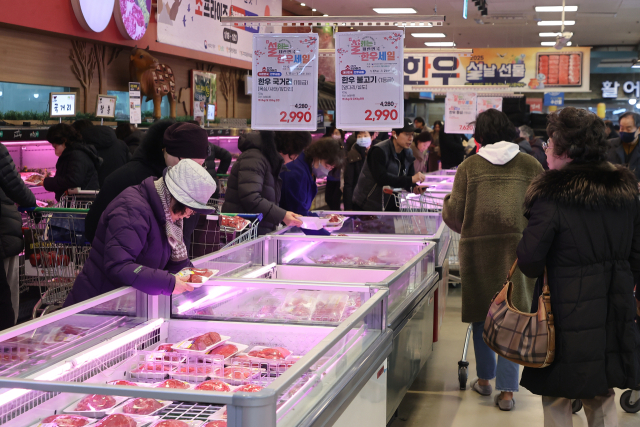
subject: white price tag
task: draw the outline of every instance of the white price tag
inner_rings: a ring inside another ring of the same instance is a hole
[[[403,46],[403,31],[368,31],[336,33],[336,127],[343,129],[374,130],[387,130],[404,127]]]
[[[252,83],[252,129],[261,130],[302,130],[313,131],[317,129],[316,119],[317,115],[318,46],[318,36],[314,34],[253,34],[253,49],[254,53],[252,65],[253,76]]]
[[[116,97],[114,96],[98,95],[97,97],[96,116],[100,118],[115,118]]]
[[[445,132],[451,134],[466,134],[473,133],[474,127],[472,123],[476,120],[477,98],[476,92],[448,92],[445,101]]]

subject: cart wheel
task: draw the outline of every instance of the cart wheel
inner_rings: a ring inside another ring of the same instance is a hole
[[[460,390],[466,390],[467,386],[468,376],[468,368],[466,367],[459,367],[458,373],[460,388]]]
[[[574,399],[576,400],[572,400],[572,413],[575,414],[580,411],[583,407],[583,403],[582,403],[581,399]]]
[[[620,400],[620,404],[623,410],[628,413],[636,413],[640,411],[640,399],[636,400],[633,405],[630,403],[632,392],[632,390],[626,390],[621,396]]]

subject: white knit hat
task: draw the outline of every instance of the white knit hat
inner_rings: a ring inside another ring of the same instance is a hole
[[[197,211],[209,212],[214,209],[206,205],[216,189],[216,183],[207,170],[193,160],[189,159],[183,159],[176,165],[169,168],[165,176],[165,183],[169,191],[174,198],[181,203],[190,208]]]

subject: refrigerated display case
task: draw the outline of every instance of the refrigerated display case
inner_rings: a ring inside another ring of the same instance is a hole
[[[362,305],[340,323],[292,321],[285,318],[273,318],[266,322],[210,320],[188,318],[178,312],[182,302],[163,296],[147,296],[129,288],[122,288],[5,331],[0,337],[0,344],[9,363],[0,373],[0,423],[7,426],[38,426],[50,416],[67,414],[94,420],[103,418],[103,425],[112,425],[116,414],[136,419],[136,427],[163,420],[184,421],[173,425],[200,427],[206,421],[226,418],[230,427],[321,425],[347,425],[343,417],[350,412],[363,413],[368,425],[383,425],[386,378],[384,372],[385,361],[391,350],[392,332],[386,329],[385,317],[388,290],[384,288],[335,285],[315,285],[315,294],[342,293],[358,296]],[[215,293],[224,306],[239,295],[284,290],[295,293],[309,290],[294,283],[217,283],[200,287],[191,297]],[[59,331],[67,325],[87,329]],[[48,344],[52,337],[58,337],[59,344]]]
[[[308,283],[339,284],[347,283],[352,285],[385,287],[389,289],[386,326],[393,331],[393,349],[388,362],[386,420],[389,420],[432,352],[436,298],[439,276],[435,269],[436,243],[422,239],[406,240],[368,237],[337,236],[270,235],[255,241],[199,258],[193,262],[197,267],[219,270],[219,275],[232,281],[246,281],[253,282],[257,280]],[[218,308],[220,316],[243,317],[232,307],[228,310],[216,307],[214,303],[209,305],[214,311]],[[279,295],[282,301],[286,301],[286,295]]]
[[[33,171],[37,171],[44,172],[45,168],[50,173],[55,173],[55,167],[58,158],[55,155],[52,145],[46,141],[22,141],[18,142],[3,142],[13,160],[17,170],[19,171],[23,180],[26,180]],[[24,181],[32,192],[33,192],[37,200],[41,202],[50,204],[55,203],[55,193],[46,191],[41,185],[32,185],[27,181]]]

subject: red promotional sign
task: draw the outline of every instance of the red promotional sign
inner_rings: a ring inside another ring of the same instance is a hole
[[[527,104],[530,105],[530,112],[533,113],[542,113],[543,101],[543,99],[539,98],[529,98],[525,100]]]

